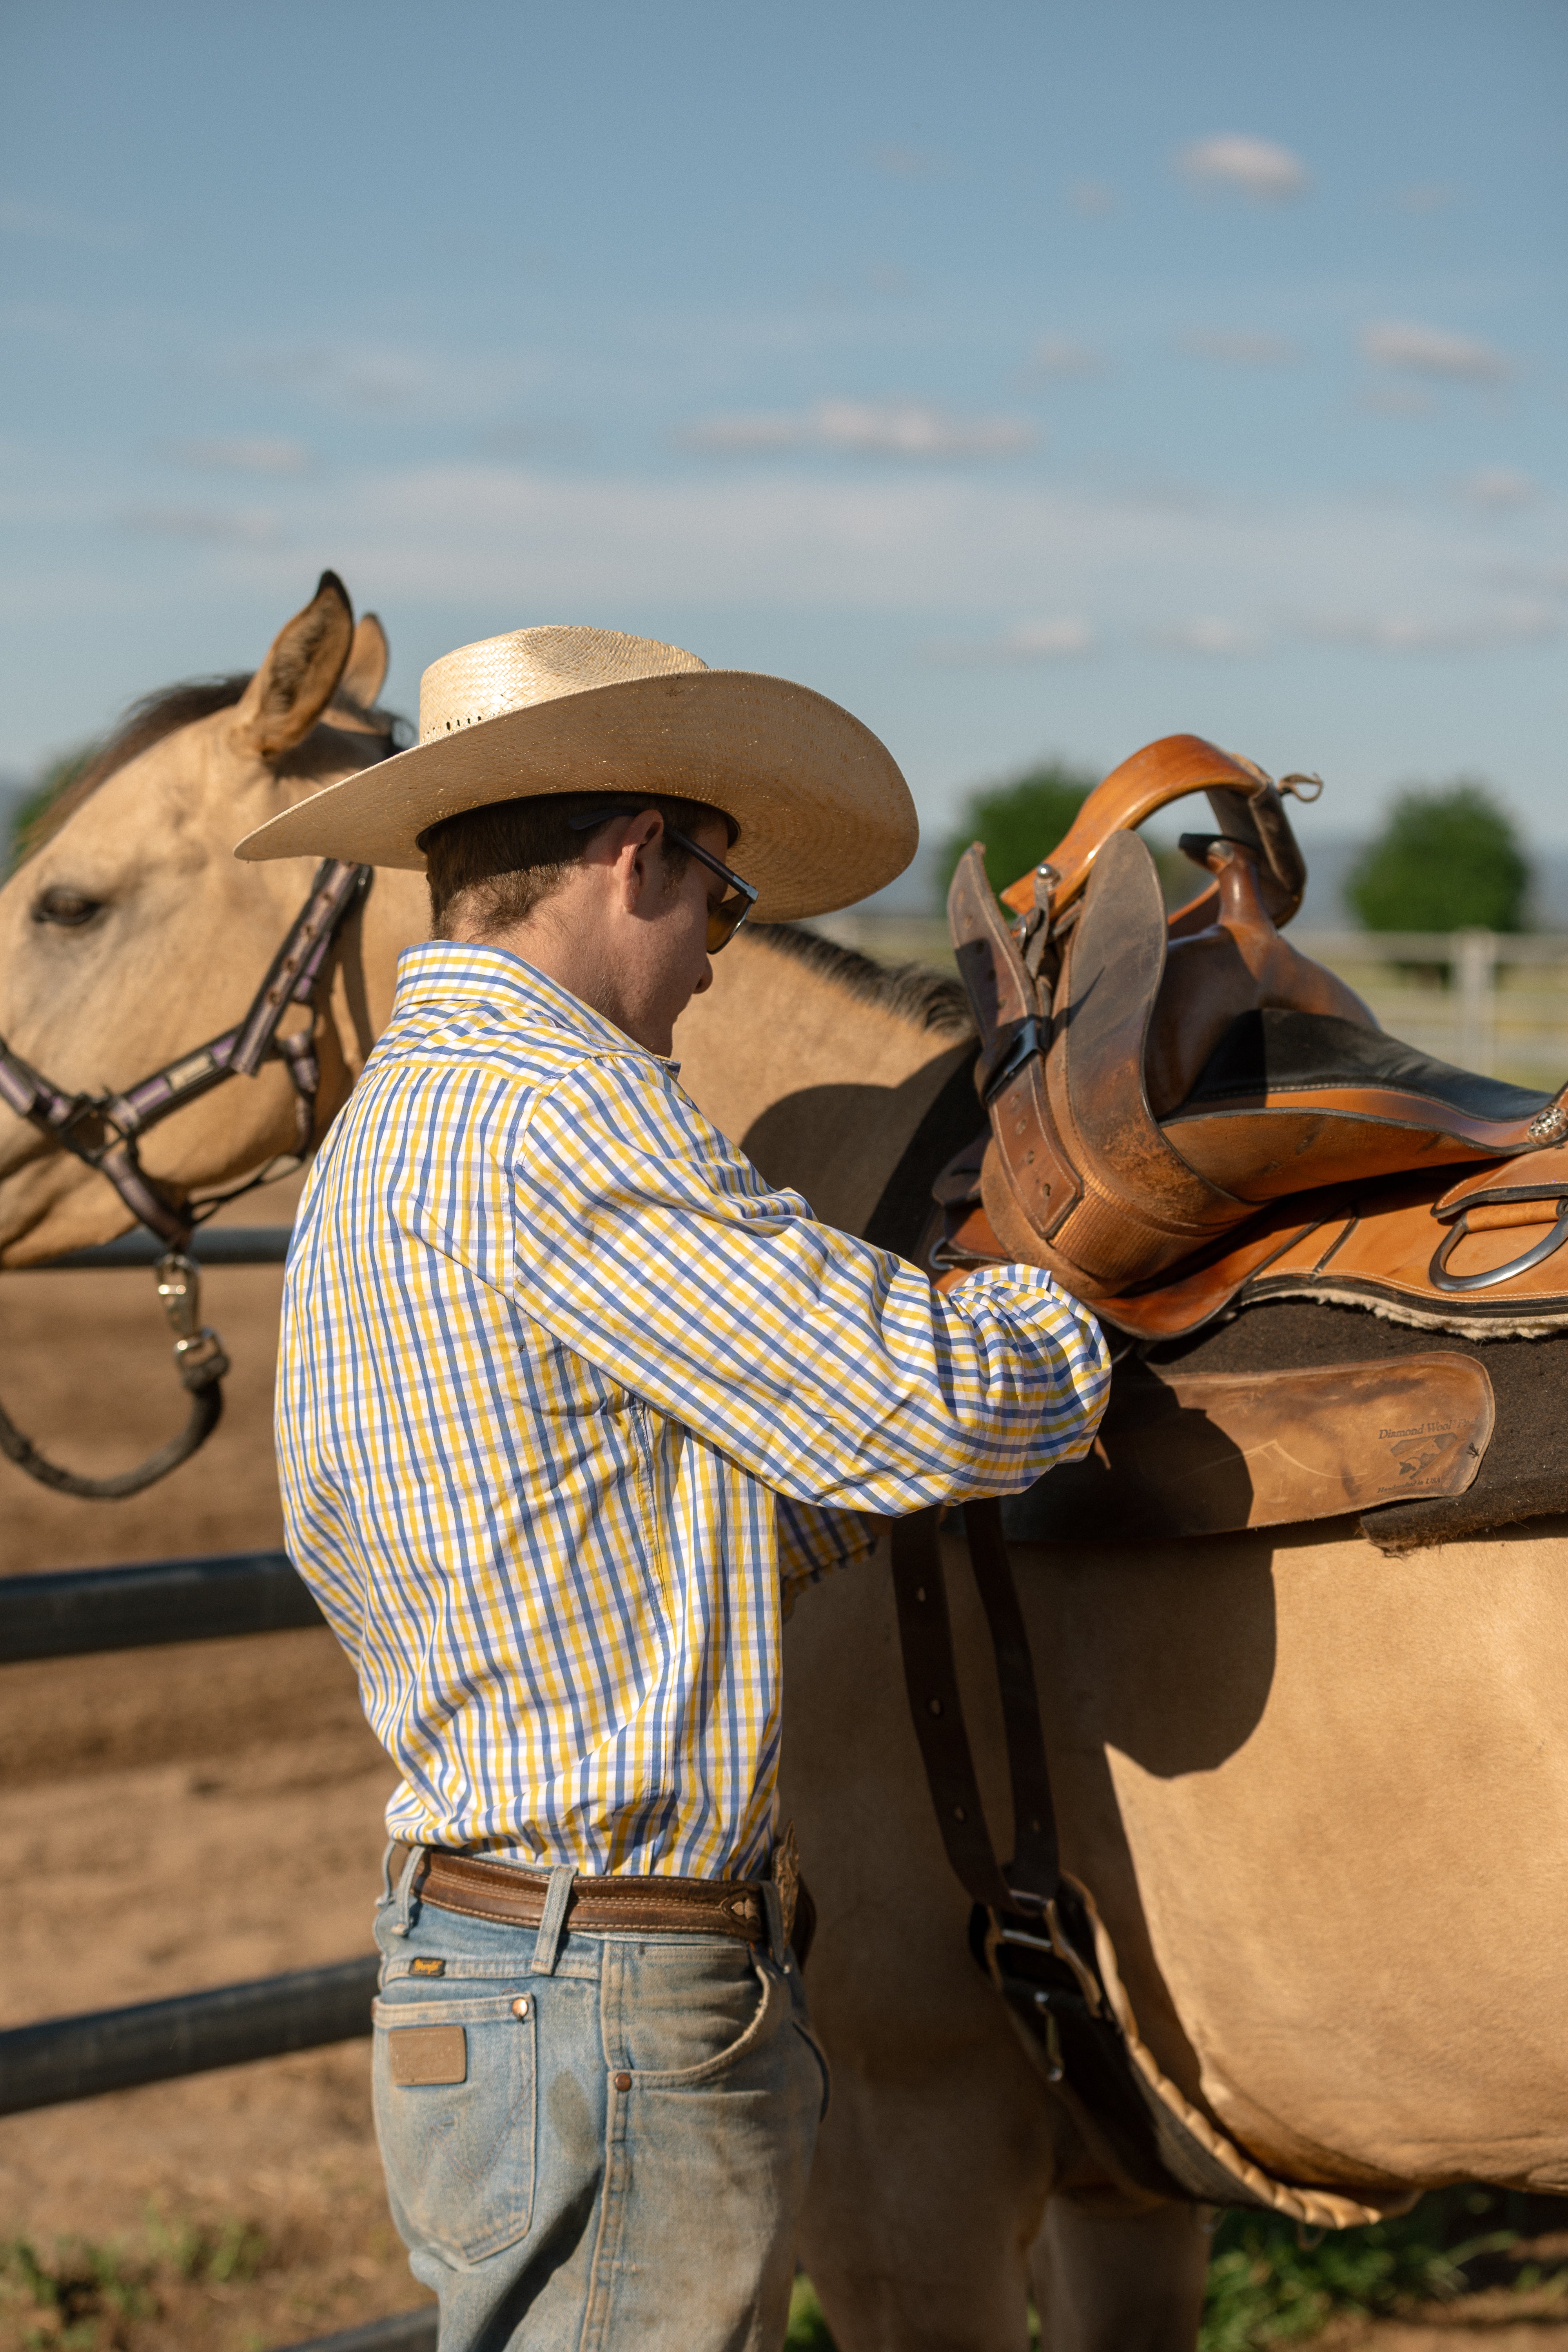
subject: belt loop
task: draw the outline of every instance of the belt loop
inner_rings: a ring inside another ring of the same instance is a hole
[[[407,1860],[395,1894],[394,1916],[389,1924],[390,1932],[401,1937],[407,1937],[414,1923],[416,1903],[416,1882],[422,1880],[428,1858],[427,1849],[416,1843],[408,1849]],[[390,1890],[391,1855],[393,1849],[389,1847],[384,1874]]]
[[[782,1972],[788,1973],[790,1962],[790,1953],[784,1932],[781,1890],[773,1879],[762,1881],[760,1890],[768,1924],[768,1939],[772,1958]]]
[[[551,1871],[542,1916],[537,1934],[531,1966],[534,1972],[549,1975],[554,1972],[560,1942],[572,1894],[575,1872],[574,1865],[558,1864]]]

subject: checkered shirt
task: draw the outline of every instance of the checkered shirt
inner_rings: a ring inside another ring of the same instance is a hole
[[[943,1298],[905,1261],[816,1222],[798,1193],[773,1189],[682,1092],[677,1071],[516,956],[490,947],[430,942],[404,955],[392,1019],[317,1159],[297,1223],[285,1284],[276,1423],[289,1551],[356,1668],[368,1720],[402,1775],[386,1816],[393,1836],[592,1871],[743,1876],[766,1858],[780,1742],[781,1623],[798,1589],[870,1549],[859,1513],[900,1515],[938,1500],[1016,1491],[1088,1447],[1110,1381],[1099,1327],[1039,1269],[999,1267]]]

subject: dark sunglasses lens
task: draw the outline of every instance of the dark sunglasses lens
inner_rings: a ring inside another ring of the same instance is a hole
[[[709,910],[707,930],[707,950],[710,955],[718,952],[731,940],[750,911],[751,901],[743,893],[734,892]]]

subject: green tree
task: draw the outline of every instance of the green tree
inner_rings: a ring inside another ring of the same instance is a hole
[[[1373,931],[1447,931],[1474,926],[1509,933],[1523,929],[1531,869],[1514,824],[1484,784],[1460,778],[1445,787],[1411,787],[1397,796],[1383,830],[1366,849],[1345,884],[1345,898],[1363,923]]]
[[[976,789],[962,804],[958,822],[939,852],[937,883],[941,906],[944,907],[953,870],[963,853],[976,838],[985,843],[987,870],[993,887],[1000,892],[1042,860],[1065,837],[1085,800],[1100,780],[1095,775],[1058,761],[1042,764],[1009,781]]]

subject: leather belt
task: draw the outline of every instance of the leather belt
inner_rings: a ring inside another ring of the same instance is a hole
[[[767,1913],[761,1883],[645,1875],[583,1876],[574,1879],[565,1917],[567,1927],[587,1932],[640,1931],[720,1934],[752,1944],[767,1940]],[[537,1927],[542,1919],[550,1873],[464,1855],[447,1850],[424,1848],[425,1864],[416,1887],[420,1901],[442,1909],[510,1925]]]

